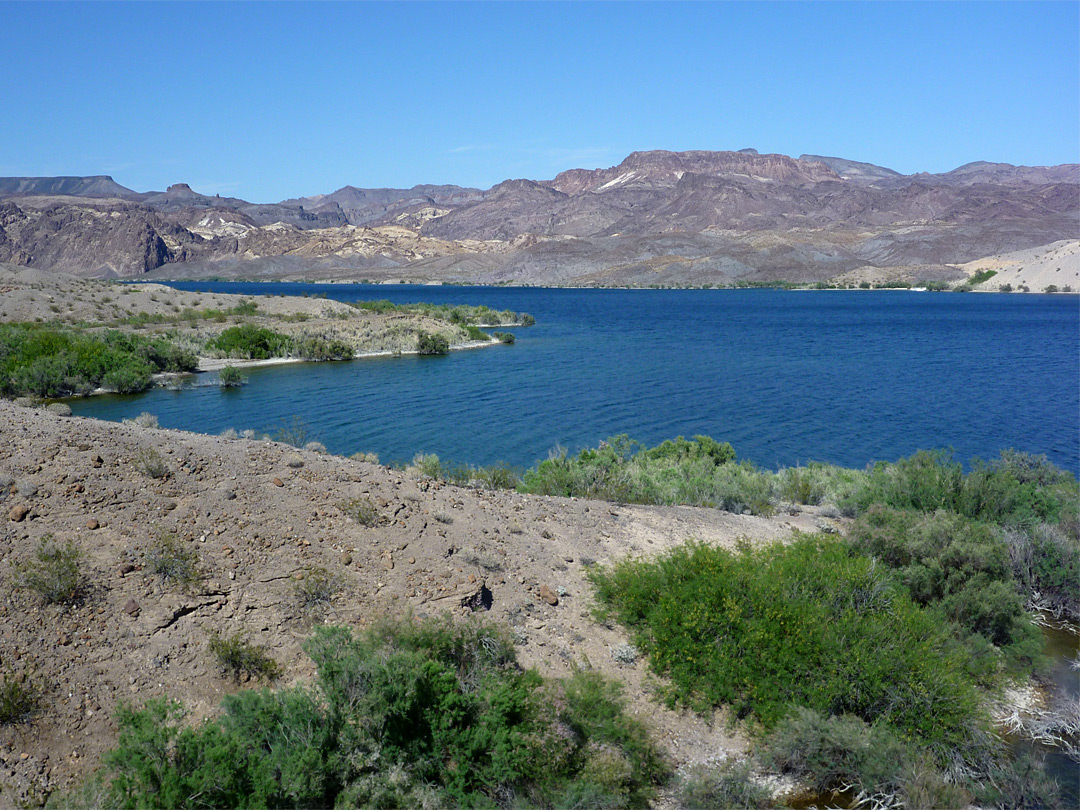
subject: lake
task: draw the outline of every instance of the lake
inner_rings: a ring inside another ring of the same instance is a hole
[[[204,384],[180,391],[157,389],[135,396],[103,396],[70,401],[75,414],[118,420],[148,410],[165,427],[213,433],[229,428],[271,432],[296,418],[333,453],[376,452],[384,463],[406,460],[421,451],[459,462],[532,466],[558,444],[573,452],[621,432],[651,445],[678,435],[706,434],[731,443],[739,455],[769,469],[817,460],[859,468],[874,460],[894,460],[920,449],[951,448],[958,460],[991,459],[1007,448],[1046,454],[1056,465],[1080,473],[1080,302],[1076,296],[931,293],[903,291],[613,290],[393,285],[184,282],[172,285],[182,289],[251,294],[325,295],[335,299],[480,304],[534,314],[534,327],[513,329],[518,343],[436,357],[375,358],[341,363],[297,364],[244,370],[250,384],[235,390]]]

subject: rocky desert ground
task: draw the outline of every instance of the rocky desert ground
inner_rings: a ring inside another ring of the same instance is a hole
[[[720,544],[782,540],[796,529],[815,531],[824,520],[811,509],[767,519],[685,507],[644,507],[459,488],[403,471],[269,442],[210,436],[69,417],[0,400],[0,670],[29,676],[44,689],[43,709],[30,723],[0,728],[0,805],[34,801],[94,768],[101,753],[115,743],[114,709],[124,700],[139,705],[150,697],[165,695],[184,701],[194,721],[214,713],[223,694],[250,686],[222,673],[208,649],[210,635],[243,633],[284,667],[283,684],[310,677],[314,669],[299,647],[317,621],[359,626],[388,613],[439,614],[508,625],[519,644],[520,663],[554,676],[578,666],[592,666],[624,681],[633,711],[647,721],[678,764],[738,754],[746,742],[726,726],[665,709],[651,699],[645,663],[617,661],[611,652],[628,641],[619,629],[596,623],[586,571],[626,555],[650,555],[691,537]],[[73,542],[81,553],[82,596],[71,606],[45,604],[34,592],[16,588],[18,567],[48,538]],[[198,577],[188,585],[161,580],[148,563],[163,542],[174,542],[197,558]],[[331,604],[324,610],[305,609],[298,595],[304,578],[321,569],[341,585]],[[358,504],[374,511],[370,526],[356,520]]]

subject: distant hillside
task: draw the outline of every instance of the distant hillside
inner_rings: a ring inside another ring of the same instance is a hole
[[[1080,165],[1040,167],[974,162],[945,173],[904,175],[872,163],[813,155],[796,157],[743,151],[635,152],[612,168],[564,170],[551,180],[510,179],[486,190],[425,184],[408,189],[366,189],[348,185],[330,193],[263,204],[201,194],[180,182],[161,192],[136,193],[105,178],[0,178],[0,261],[94,276],[317,278],[579,285],[691,285],[782,280],[811,283],[835,278],[933,280],[963,278],[959,265],[988,256],[1035,248],[1080,235]]]
[[[61,195],[68,196],[134,198],[139,197],[138,193],[116,183],[112,177],[102,175],[83,177],[0,177],[0,197],[15,196],[50,196]]]

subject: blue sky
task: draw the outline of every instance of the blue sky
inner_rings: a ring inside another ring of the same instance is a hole
[[[200,192],[230,194],[261,203],[332,191],[346,184],[369,187],[448,183],[485,188],[511,176],[547,180],[563,169],[613,166],[632,150],[756,148],[762,152],[827,154],[876,163],[904,172],[945,171],[975,159],[1034,165],[1080,162],[1080,2],[653,3],[0,3],[0,37],[6,62],[0,90],[0,176],[107,174],[141,192],[184,181]]]

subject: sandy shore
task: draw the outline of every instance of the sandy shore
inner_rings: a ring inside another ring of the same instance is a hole
[[[259,360],[248,360],[224,358],[214,358],[200,357],[197,372],[219,371],[227,366],[232,366],[238,368],[246,368],[316,361],[308,361],[301,358],[271,358]],[[403,351],[383,350],[379,351],[359,352],[354,355],[354,359],[411,355],[419,355],[417,350]],[[467,343],[451,346],[449,351],[467,350],[502,345],[498,340],[488,341],[471,341]]]

